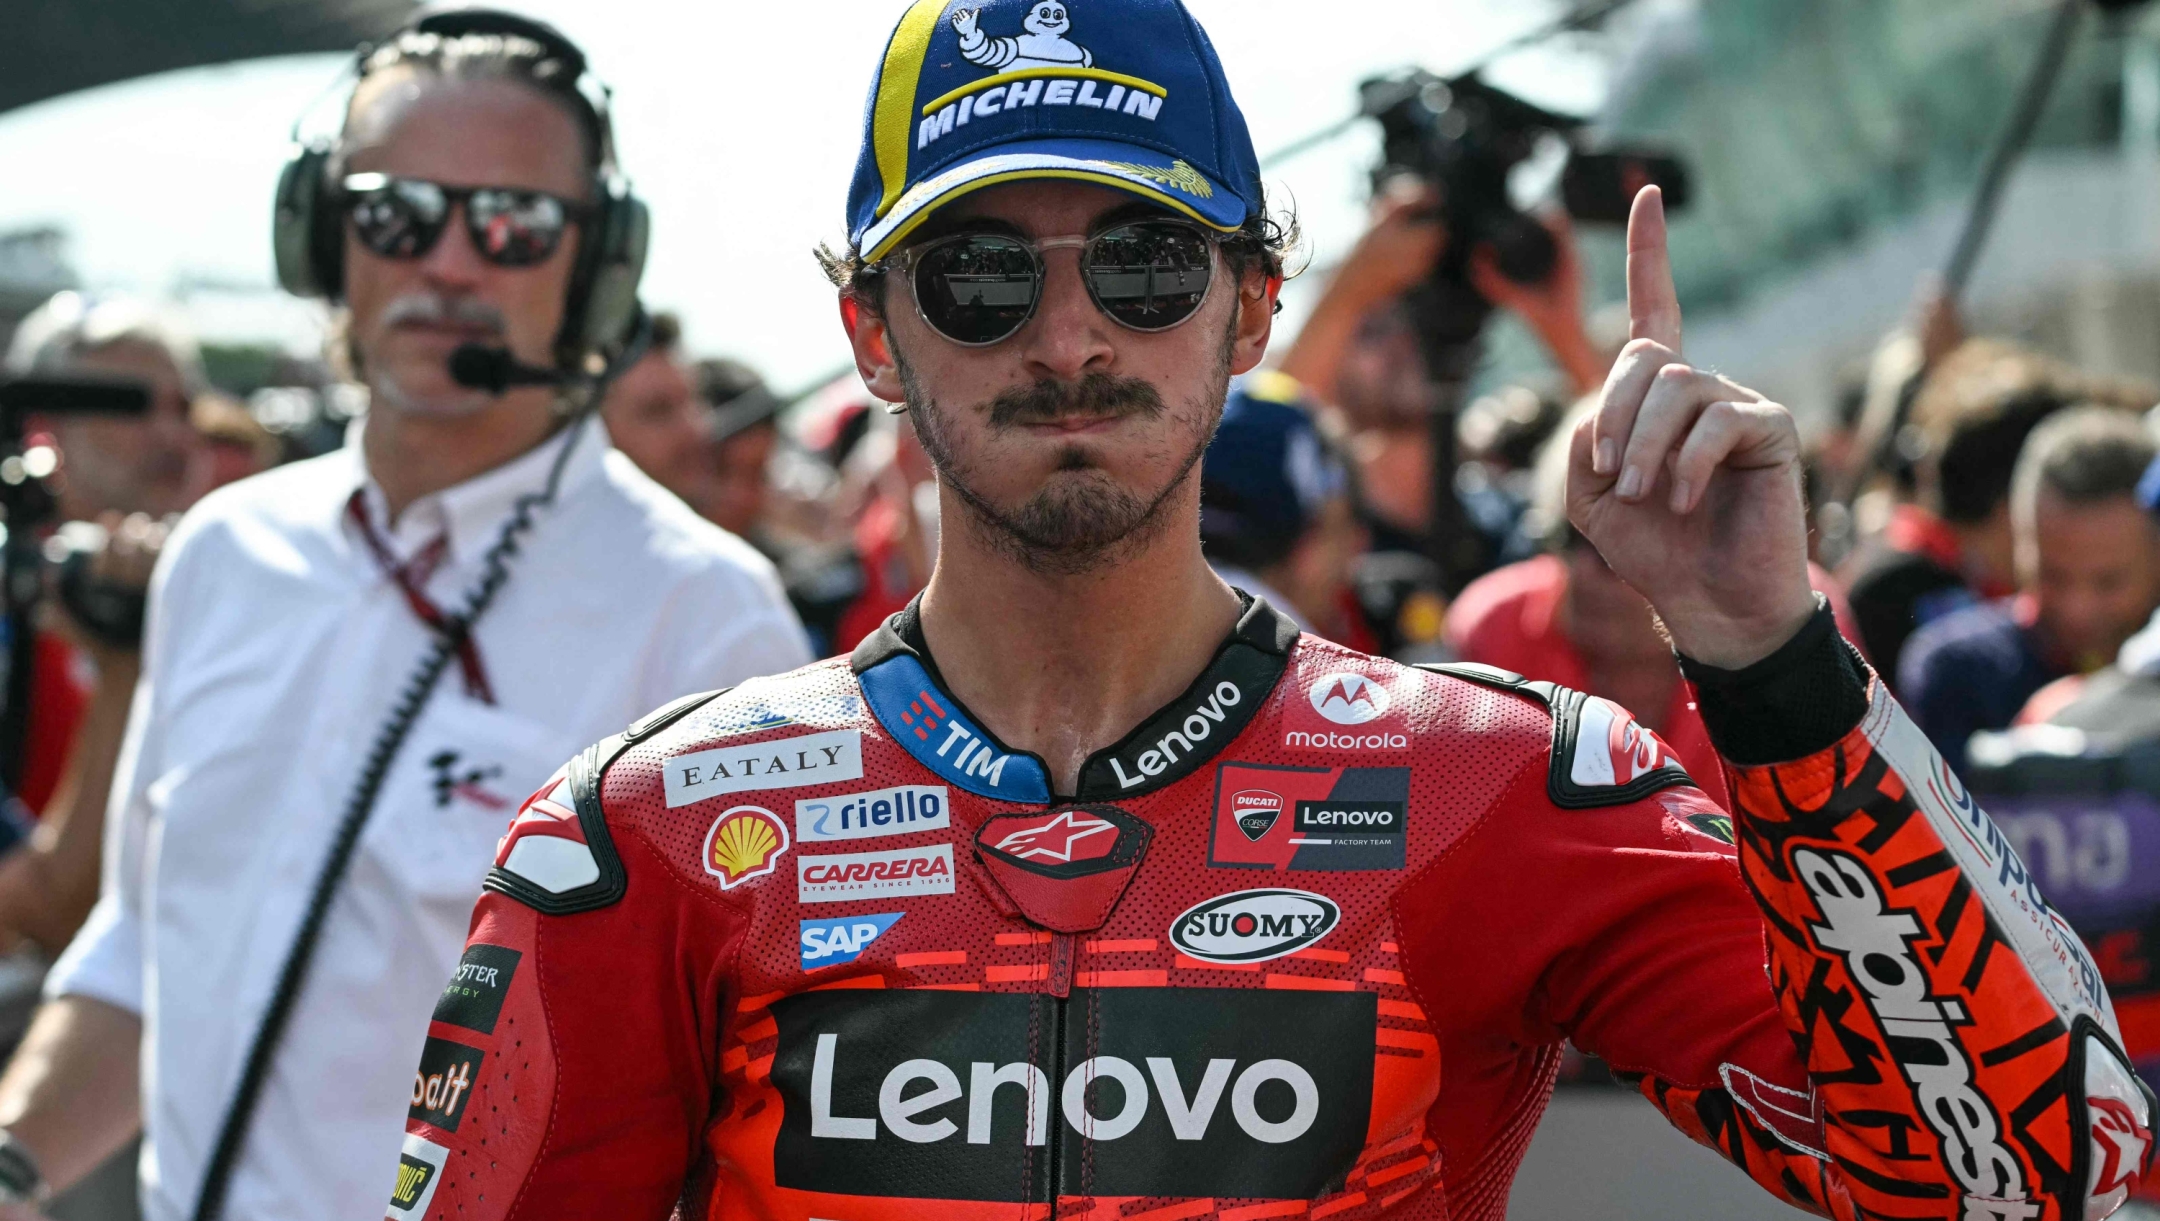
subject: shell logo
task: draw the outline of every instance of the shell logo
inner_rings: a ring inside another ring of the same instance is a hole
[[[705,870],[720,880],[721,889],[729,889],[749,879],[774,873],[779,858],[789,847],[788,831],[783,821],[771,811],[759,807],[744,805],[726,810],[716,819],[706,838],[702,859]]]

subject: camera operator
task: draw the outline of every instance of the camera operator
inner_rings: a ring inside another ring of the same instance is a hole
[[[1430,554],[1434,518],[1432,417],[1442,398],[1404,296],[1430,277],[1447,252],[1450,235],[1440,217],[1440,191],[1409,175],[1389,179],[1375,199],[1371,225],[1332,276],[1280,367],[1342,413],[1350,433],[1347,450],[1357,471],[1362,514],[1376,553]],[[1494,248],[1483,243],[1468,254],[1468,279],[1487,302],[1516,312],[1542,340],[1576,394],[1597,388],[1605,368],[1581,321],[1581,265],[1564,215],[1543,221],[1554,237],[1555,256],[1551,272],[1540,284],[1519,284],[1501,273]],[[1393,654],[1432,646],[1409,625],[1438,617],[1411,611],[1432,601],[1431,591],[1403,593],[1386,583],[1361,578],[1368,617],[1383,633],[1382,647]]]
[[[2054,679],[2104,666],[2160,606],[2160,528],[2138,504],[2139,480],[2154,459],[2155,445],[2136,416],[2113,408],[2085,407],[2058,413],[2033,430],[2018,458],[2007,502],[2020,589],[2016,596],[1952,611],[1915,632],[1905,647],[1899,682],[1915,720],[1954,766],[1962,762],[1972,734],[2009,726],[2030,697]]]
[[[280,186],[280,280],[342,302],[349,357],[372,401],[342,450],[223,487],[188,514],[164,552],[151,588],[145,666],[118,775],[99,906],[47,981],[48,1001],[0,1083],[0,1215],[25,1216],[47,1187],[65,1187],[142,1126],[143,1210],[147,1218],[359,1216],[380,1200],[431,1010],[456,967],[471,907],[512,809],[578,744],[619,730],[658,701],[799,665],[808,651],[769,564],[635,470],[580,412],[589,357],[626,336],[642,247],[639,206],[614,171],[604,98],[587,77],[581,52],[549,27],[504,13],[457,9],[426,16],[361,57],[337,143],[297,152]],[[475,391],[466,346],[530,384],[503,392]]]

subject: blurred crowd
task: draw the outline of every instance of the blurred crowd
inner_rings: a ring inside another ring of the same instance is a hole
[[[1403,659],[1475,661],[1585,690],[1631,708],[1717,789],[1715,755],[1654,615],[1567,523],[1564,447],[1625,336],[1593,333],[1575,241],[1563,216],[1546,217],[1561,255],[1550,278],[1530,286],[1506,278],[1484,250],[1469,259],[1477,290],[1519,318],[1548,350],[1553,373],[1539,384],[1498,387],[1453,410],[1428,365],[1402,296],[1431,273],[1449,241],[1428,188],[1403,179],[1379,192],[1365,235],[1324,277],[1315,308],[1281,358],[1236,383],[1202,467],[1204,550],[1225,580],[1278,606],[1314,634]],[[2071,717],[2118,673],[2159,677],[2160,526],[2151,387],[2098,378],[2005,340],[1966,336],[1953,304],[1924,287],[1910,325],[1890,335],[1810,438],[1816,583],[1847,632],[1955,767],[1976,736]],[[927,584],[939,526],[934,474],[909,421],[868,396],[853,371],[794,399],[774,391],[748,362],[688,351],[676,316],[651,317],[648,348],[610,383],[598,410],[611,445],[699,515],[751,544],[773,564],[818,656],[845,653]],[[73,547],[94,588],[140,595],[164,532],[203,493],[306,453],[208,382],[186,331],[146,302],[67,292],[18,327],[7,361],[13,375],[78,373],[134,378],[150,389],[151,410],[139,417],[29,416],[23,444],[56,454],[53,554]],[[134,639],[78,615],[75,598],[50,597],[42,609],[13,826],[35,849],[0,858],[0,931],[57,954],[95,898],[96,831],[138,666]],[[1451,584],[1435,560],[1433,488],[1453,485],[1452,521],[1476,533],[1483,571]],[[1459,464],[1451,481],[1433,479],[1435,413],[1453,419]]]

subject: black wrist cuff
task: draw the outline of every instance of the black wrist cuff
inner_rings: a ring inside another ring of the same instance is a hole
[[[1682,673],[1695,686],[1699,710],[1713,744],[1724,757],[1736,765],[1751,766],[1796,760],[1830,747],[1859,723],[1868,708],[1869,669],[1839,632],[1826,598],[1817,593],[1817,611],[1791,639],[1767,657],[1741,669],[1729,670],[1677,655]]]

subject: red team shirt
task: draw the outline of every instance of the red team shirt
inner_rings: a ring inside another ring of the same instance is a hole
[[[1256,602],[1189,690],[1083,766],[1077,795],[1054,796],[1040,760],[1004,747],[942,687],[909,609],[844,658],[673,705],[582,755],[525,806],[505,839],[420,1065],[389,1218],[685,1218],[1174,1221],[1404,1217],[1499,1218],[1567,1038],[1609,1062],[1679,1126],[1787,1201],[1836,1217],[2087,1218],[2127,1193],[2149,1155],[2152,1103],[2113,1049],[2113,1018],[2086,955],[2024,879],[2021,865],[1878,683],[1864,721],[1821,753],[1773,767],[1732,767],[1733,814],[1705,798],[1665,744],[1608,702],[1490,670],[1414,670],[1304,636]]]

